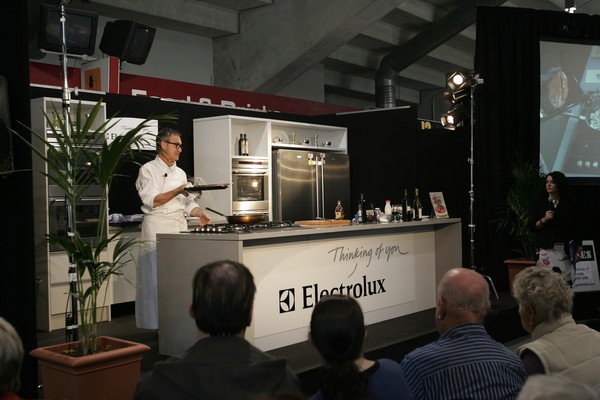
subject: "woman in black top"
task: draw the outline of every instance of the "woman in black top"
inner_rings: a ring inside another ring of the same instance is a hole
[[[536,238],[536,245],[539,250],[539,258],[538,265],[546,267],[563,274],[567,281],[573,282],[575,273],[575,265],[573,261],[575,250],[579,245],[577,231],[576,216],[577,208],[574,197],[571,195],[566,177],[562,172],[554,171],[546,175],[544,195],[537,204],[533,212],[532,220]]]

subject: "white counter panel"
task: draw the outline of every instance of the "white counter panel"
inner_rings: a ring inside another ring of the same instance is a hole
[[[171,355],[180,354],[193,344],[197,337],[194,322],[187,313],[191,298],[191,280],[198,267],[219,259],[229,259],[242,262],[252,271],[257,287],[252,326],[246,331],[246,338],[263,350],[274,349],[307,340],[310,317],[315,303],[324,295],[341,292],[356,297],[364,311],[366,324],[371,324],[429,309],[435,307],[435,291],[440,278],[450,268],[461,266],[461,220],[446,220],[435,223],[389,226],[350,227],[326,229],[288,230],[255,234],[158,234],[159,353]]]

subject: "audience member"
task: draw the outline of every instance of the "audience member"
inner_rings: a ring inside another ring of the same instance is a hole
[[[192,399],[252,399],[262,395],[273,395],[284,392],[301,393],[299,380],[289,368],[285,359],[277,358],[262,352],[244,339],[245,329],[251,324],[253,303],[256,290],[252,274],[245,265],[232,261],[217,261],[201,267],[196,273],[193,280],[193,297],[190,312],[200,332],[200,339],[185,352],[182,357],[173,357],[166,361],[156,363],[153,370],[142,378],[137,388],[134,398],[139,400],[158,399],[175,399],[179,400]]]
[[[518,273],[513,282],[513,293],[518,303],[522,326],[531,336],[533,340],[519,347],[516,352],[522,359],[529,376],[537,373],[548,374],[561,374],[581,383],[593,386],[600,384],[600,332],[592,329],[585,325],[576,323],[571,315],[573,303],[573,292],[560,274],[544,268],[530,267]]]
[[[440,338],[434,342],[411,352],[404,359],[401,364],[412,393],[417,399],[516,399],[525,381],[527,375],[520,359],[507,348],[490,337],[483,326],[483,322],[491,307],[489,297],[489,286],[481,275],[472,270],[464,268],[455,268],[447,272],[442,278],[437,291],[436,310],[435,319]]]
[[[363,355],[363,349],[366,336],[363,313],[357,301],[352,297],[341,295],[332,295],[321,298],[313,310],[310,325],[310,339],[326,363],[320,391],[311,398],[315,400],[392,399],[399,400],[412,398],[400,366],[397,362],[389,359],[368,360]]]
[[[574,381],[564,376],[554,375],[543,375],[539,374],[528,378],[523,388],[518,397],[518,400],[596,400],[600,399],[600,394],[590,386]]]
[[[16,400],[21,399],[16,393],[20,386],[20,374],[24,352],[22,342],[14,327],[6,320],[0,317],[0,400]]]

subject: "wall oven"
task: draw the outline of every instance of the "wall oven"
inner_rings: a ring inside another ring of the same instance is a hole
[[[93,244],[98,230],[99,222],[98,218],[102,199],[102,192],[99,186],[93,185],[88,188],[75,207],[75,224],[82,240]],[[62,190],[57,186],[53,185],[49,185],[48,200],[48,232],[55,235],[66,236],[68,231],[68,214],[67,203]],[[65,251],[55,244],[50,244],[49,250],[52,252]],[[104,228],[103,239],[106,239],[107,235],[106,229]]]
[[[232,214],[268,213],[269,209],[268,161],[264,159],[245,157],[243,158],[233,158],[232,163]]]
[[[75,221],[75,226],[82,240],[93,245],[97,235],[99,224],[99,216],[103,193],[102,188],[97,184],[90,184],[83,193],[74,207]],[[68,222],[69,217],[66,198],[63,190],[49,179],[48,182],[48,233],[66,237],[69,229]],[[95,152],[100,151],[101,143],[90,146],[79,148],[80,153],[71,158],[77,162],[70,167],[77,171],[83,176],[90,167],[87,156],[85,158],[85,153]],[[54,159],[52,152],[48,151],[47,154],[50,163],[60,166],[64,164]],[[65,251],[58,246],[50,243],[49,248],[50,252]],[[54,142],[53,137],[49,134],[48,141],[60,152],[60,147]],[[51,177],[55,175],[54,171],[50,167],[48,173]],[[104,229],[102,240],[107,238],[107,229]]]

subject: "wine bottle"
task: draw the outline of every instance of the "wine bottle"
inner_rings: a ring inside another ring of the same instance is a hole
[[[340,220],[344,218],[344,212],[343,207],[341,203],[341,200],[337,200],[337,204],[335,208],[335,218],[336,220]]]
[[[367,222],[366,213],[366,201],[364,197],[364,193],[360,193],[360,199],[358,205],[358,213],[360,221],[361,222],[365,223]]]
[[[402,202],[402,219],[405,223],[406,222],[410,221],[409,212],[409,206],[408,193],[406,188],[405,187]]]
[[[249,154],[249,143],[246,134],[244,134],[243,137],[243,154],[244,156],[248,156]]]
[[[244,134],[240,133],[240,137],[238,141],[238,155],[242,156],[243,154],[244,156],[244,148],[243,150],[244,144],[243,145],[244,138]]]
[[[413,200],[413,206],[414,220],[419,221],[422,219],[422,204],[419,195],[419,189],[415,187],[415,196]]]

